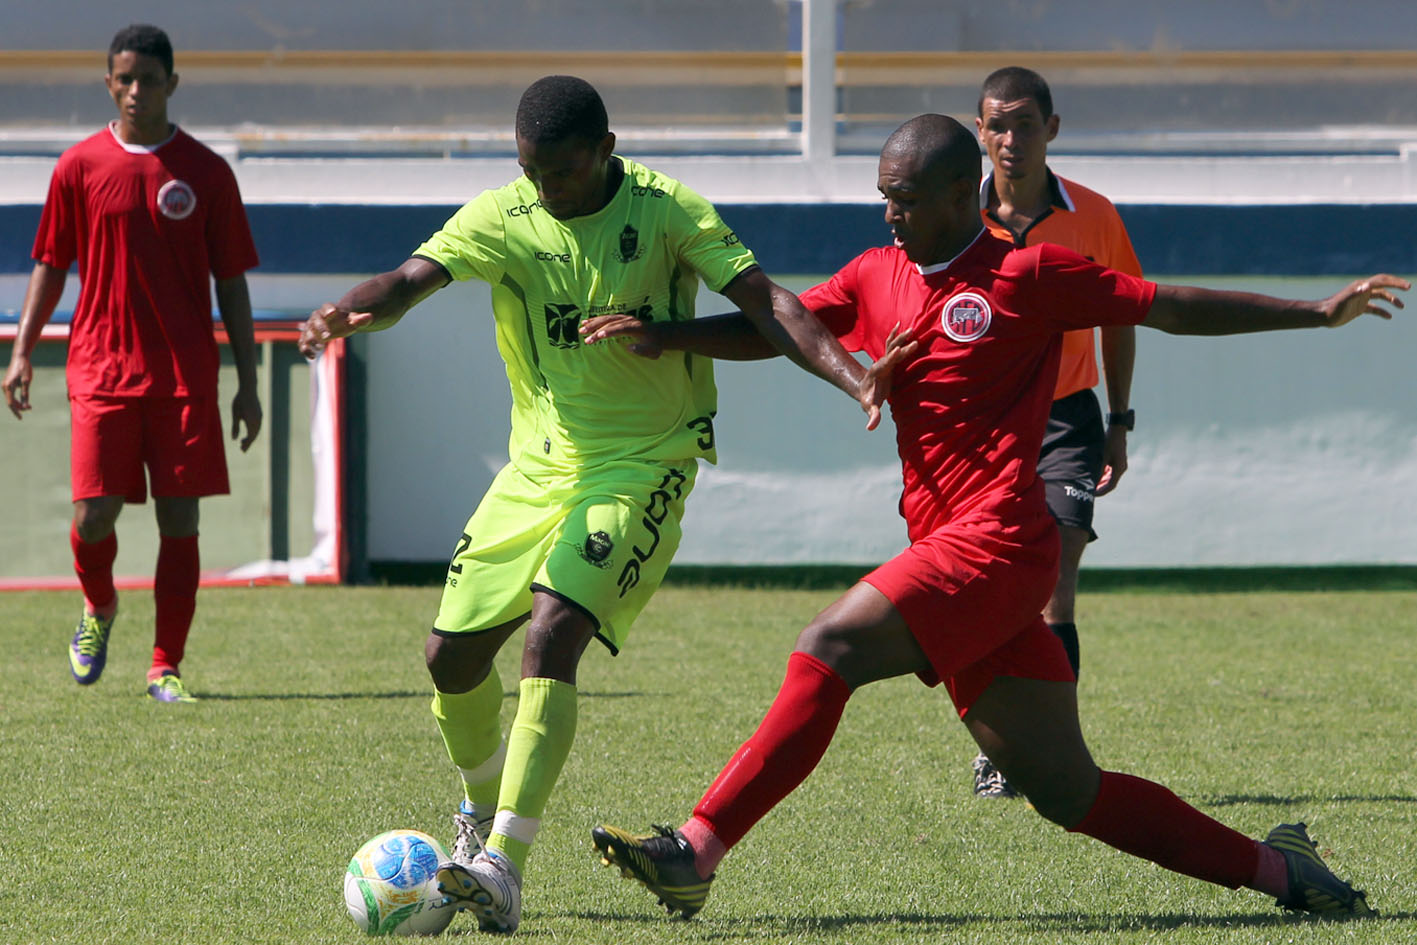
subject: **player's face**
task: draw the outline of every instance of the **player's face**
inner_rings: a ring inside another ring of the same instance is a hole
[[[1009,179],[1023,179],[1042,173],[1046,164],[1047,144],[1058,134],[1059,116],[1055,113],[1045,120],[1037,102],[1029,97],[1008,102],[986,98],[981,105],[981,114],[976,120],[980,138],[997,176]]]
[[[606,192],[609,160],[613,151],[614,135],[609,135],[596,145],[577,138],[544,144],[531,143],[517,136],[518,161],[525,175],[535,186],[542,206],[552,217],[563,220],[593,213],[602,208],[611,196]]]
[[[902,250],[910,261],[920,265],[929,265],[951,259],[973,238],[980,226],[977,197],[978,177],[950,176],[939,169],[929,173],[919,168],[919,161],[911,155],[882,154],[878,169],[878,188],[885,201],[885,220],[892,227],[895,245]]]
[[[167,101],[177,86],[177,75],[168,73],[160,59],[130,51],[124,51],[114,55],[105,82],[117,108],[121,135],[131,143],[156,143],[168,135]]]

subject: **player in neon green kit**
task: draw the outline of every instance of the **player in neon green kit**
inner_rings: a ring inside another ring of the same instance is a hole
[[[455,280],[479,279],[492,285],[497,345],[506,365],[513,398],[510,462],[499,473],[456,545],[425,657],[435,686],[433,713],[466,787],[452,859],[439,870],[440,888],[458,907],[474,910],[484,931],[511,932],[520,923],[522,871],[547,801],[575,737],[577,663],[592,637],[617,653],[633,620],[659,584],[679,543],[681,515],[701,458],[714,462],[715,391],[709,358],[685,354],[647,360],[621,345],[583,345],[578,330],[583,319],[625,313],[650,322],[692,319],[699,278],[746,313],[779,350],[858,399],[875,428],[893,362],[863,369],[791,294],[772,283],[710,204],[678,182],[617,155],[600,95],[581,79],[552,75],[535,82],[522,96],[515,125],[522,178],[467,203],[400,268],[369,280],[313,312],[302,330],[301,349],[312,355],[329,339],[390,326],[419,301]],[[503,689],[493,658],[506,640],[526,624],[517,715],[505,740],[498,721]]]

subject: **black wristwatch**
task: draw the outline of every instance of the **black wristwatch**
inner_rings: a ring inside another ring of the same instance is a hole
[[[1107,413],[1107,424],[1110,426],[1121,426],[1130,431],[1134,430],[1135,424],[1135,409],[1129,409],[1123,413]]]

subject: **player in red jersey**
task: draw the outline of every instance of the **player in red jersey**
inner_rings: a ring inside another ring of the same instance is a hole
[[[1104,325],[1100,331],[1108,410],[1106,426],[1094,389],[1099,381],[1095,333],[1092,327],[1064,332],[1058,378],[1038,465],[1050,513],[1058,524],[1061,548],[1058,579],[1043,611],[1045,621],[1063,643],[1075,676],[1080,669],[1080,649],[1075,617],[1075,601],[1080,563],[1087,544],[1098,537],[1092,526],[1095,499],[1113,490],[1127,467],[1127,435],[1135,423],[1129,400],[1135,356],[1135,328],[1130,325]],[[1059,244],[1109,268],[1140,277],[1142,271],[1121,218],[1107,197],[1053,173],[1047,163],[1047,147],[1061,126],[1047,82],[1035,71],[1007,66],[990,74],[982,84],[975,127],[992,166],[981,187],[981,207],[990,232],[1021,247],[1044,242]],[[1012,798],[1018,795],[982,751],[973,761],[974,793],[980,797]]]
[[[145,502],[150,477],[160,541],[154,581],[155,643],[146,693],[161,702],[193,702],[179,674],[199,584],[198,498],[229,492],[217,383],[219,358],[212,320],[212,282],[240,379],[232,407],[232,435],[246,451],[261,429],[253,323],[245,272],[258,262],[234,174],[223,159],[167,120],[167,101],[177,86],[171,43],[163,31],[147,24],[120,29],[110,44],[105,82],[119,115],[108,127],[65,151],[55,167],[36,238],[32,271],[3,388],[7,405],[18,419],[30,408],[31,353],[61,296],[69,267],[77,260],[82,290],[70,327],[66,374],[71,411],[71,485],[74,508],[70,540],[86,605],[70,645],[70,670],[80,685],[96,683],[105,667],[109,634],[118,607],[112,569],[117,549],[115,522],[125,502]]]
[[[1362,280],[1321,302],[1297,302],[1250,294],[1161,286],[1099,266],[1050,243],[1020,250],[985,233],[978,204],[979,156],[974,136],[951,118],[925,114],[898,128],[881,151],[878,182],[895,246],[868,251],[801,298],[846,344],[884,362],[896,358],[889,395],[903,468],[903,510],[911,545],[832,603],[799,634],[783,685],[762,723],[717,777],[681,828],[641,837],[607,825],[591,831],[603,858],[644,883],[668,908],[690,916],[703,906],[719,860],[750,828],[807,777],[826,751],[852,691],[872,681],[913,673],[929,684],[944,683],[972,737],[1046,819],[1169,869],[1232,888],[1247,886],[1272,895],[1286,908],[1344,915],[1371,915],[1365,896],[1329,872],[1300,824],[1278,826],[1262,841],[1252,840],[1196,810],[1160,784],[1097,767],[1079,726],[1073,674],[1062,645],[1039,615],[1057,576],[1058,536],[1045,504],[1036,462],[1056,379],[1062,330],[1101,324],[1141,324],[1175,333],[1216,334],[1341,325],[1367,312],[1390,318],[1382,303],[1400,306],[1393,290],[1410,284],[1386,274]],[[615,315],[583,326],[590,342],[618,335],[637,342],[641,351],[683,348],[719,357],[753,358],[771,353],[737,316],[664,326]]]

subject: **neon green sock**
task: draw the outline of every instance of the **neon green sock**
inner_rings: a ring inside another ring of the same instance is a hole
[[[569,755],[577,724],[577,691],[574,685],[548,678],[524,678],[520,685],[520,702],[508,741],[506,762],[497,807],[497,821],[487,846],[505,855],[522,871],[553,787]]]
[[[506,750],[500,727],[500,711],[503,695],[500,677],[494,665],[482,683],[465,693],[451,694],[435,690],[431,706],[450,759],[458,768],[464,782],[466,796],[482,817],[494,810],[498,796]]]

